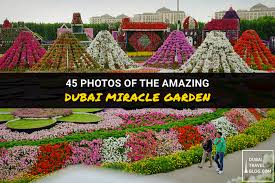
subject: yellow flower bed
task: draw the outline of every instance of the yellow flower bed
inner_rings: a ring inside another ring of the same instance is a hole
[[[152,56],[154,52],[127,52],[128,56],[131,57],[148,57]]]

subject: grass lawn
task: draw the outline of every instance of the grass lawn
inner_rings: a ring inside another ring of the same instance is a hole
[[[39,120],[31,119],[20,119],[20,120],[9,122],[7,124],[8,128],[9,128],[17,130],[21,130],[36,129],[43,128],[52,125],[56,123],[54,120],[50,119],[37,119]]]
[[[10,114],[0,114],[0,122],[6,122],[14,119],[14,116]]]
[[[74,112],[79,112],[94,113],[99,112],[105,110],[102,108],[76,108],[71,110]]]
[[[103,120],[103,118],[97,115],[91,114],[73,114],[71,115],[66,117],[58,118],[57,120],[61,122],[65,122],[80,123],[97,123]]]
[[[12,112],[16,109],[11,108],[0,108],[0,112]]]

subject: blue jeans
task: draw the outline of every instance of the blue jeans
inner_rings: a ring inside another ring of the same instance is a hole
[[[215,156],[214,160],[217,164],[218,168],[222,171],[223,171],[223,165],[224,153],[222,152],[217,152]]]

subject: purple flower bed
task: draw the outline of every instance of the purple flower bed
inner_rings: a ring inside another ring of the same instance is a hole
[[[165,41],[163,44],[151,58],[147,60],[146,64],[144,65],[149,66],[151,66],[165,68],[175,68],[179,67],[185,63],[193,54],[195,50],[190,44],[186,38],[183,32],[179,31],[173,31]]]

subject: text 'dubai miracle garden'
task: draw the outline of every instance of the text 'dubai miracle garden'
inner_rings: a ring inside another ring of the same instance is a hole
[[[86,94],[88,93],[71,94],[65,93],[65,97],[64,101],[67,102],[78,102],[76,101],[83,102],[101,102],[102,100],[106,102],[130,102],[128,103],[135,102],[160,102],[161,100],[165,102],[209,102],[211,98],[211,94],[209,93],[204,93],[192,94],[193,93],[176,94],[174,95],[170,93],[166,94],[162,100],[160,97],[160,93],[145,93],[139,94],[133,93],[135,94],[123,93],[117,93],[111,94],[113,93],[109,93],[105,96],[105,98],[103,93],[94,93]]]

